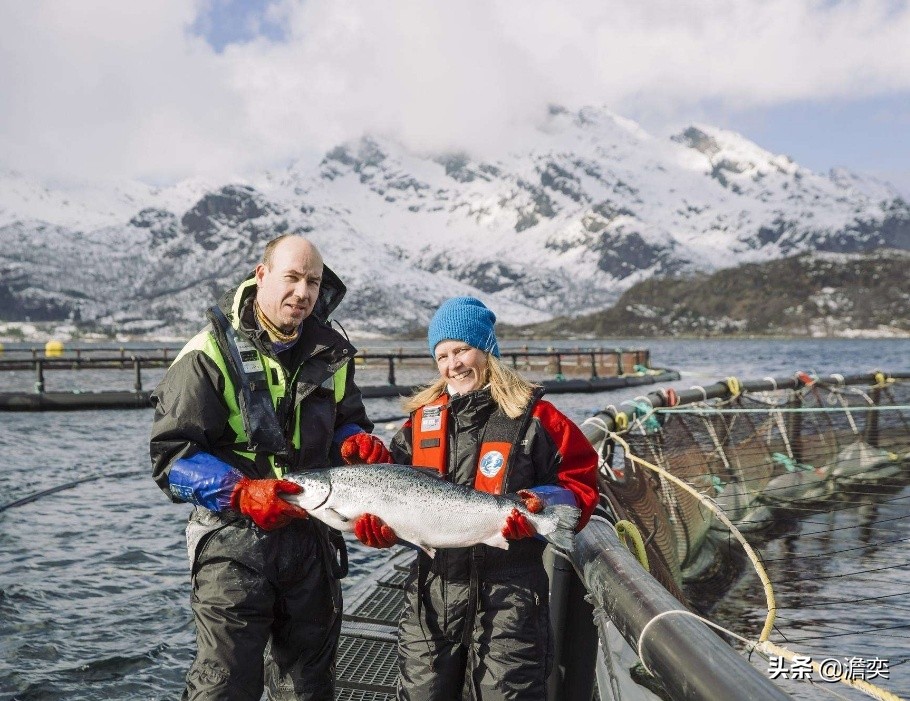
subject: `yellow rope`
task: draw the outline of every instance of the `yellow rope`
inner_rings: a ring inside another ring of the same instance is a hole
[[[874,384],[871,389],[882,388],[887,386],[896,382],[894,378],[887,376],[881,371],[876,371],[874,374]]]
[[[624,431],[628,428],[629,424],[629,419],[627,414],[623,412],[617,412],[614,418],[614,425],[617,431]]]
[[[730,531],[743,547],[756,570],[764,588],[768,610],[765,624],[757,642],[749,643],[753,648],[766,655],[776,655],[792,661],[796,658],[796,654],[769,641],[775,617],[776,607],[772,585],[768,576],[757,555],[736,527],[730,521],[715,501],[699,492],[691,486],[673,475],[666,470],[633,454],[625,440],[615,433],[611,432],[608,437],[621,445],[627,458],[655,472],[686,490],[711,509],[717,517]],[[848,677],[845,672],[839,675],[840,681],[861,691],[881,701],[902,701],[899,697],[890,692],[865,681]],[[809,663],[817,673],[822,673],[821,666],[813,661]]]
[[[734,397],[738,396],[741,392],[741,387],[739,382],[737,378],[733,376],[725,378],[725,383],[731,395]]]
[[[615,433],[611,433],[610,437],[622,446],[627,457],[631,460],[655,472],[691,493],[700,501],[705,504],[730,531],[743,547],[754,566],[763,584],[768,608],[768,615],[763,629],[759,639],[760,643],[768,638],[773,627],[776,608],[772,586],[769,578],[757,555],[736,527],[732,524],[719,506],[714,501],[664,469],[632,454],[628,445],[624,439]]]
[[[619,520],[615,526],[616,533],[622,544],[632,552],[645,570],[650,572],[649,563],[648,558],[643,539],[639,530],[635,524],[628,520]],[[628,540],[631,540],[632,546],[629,545]]]

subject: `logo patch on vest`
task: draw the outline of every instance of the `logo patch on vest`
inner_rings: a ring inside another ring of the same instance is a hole
[[[502,453],[496,450],[490,450],[481,457],[479,464],[479,469],[484,476],[491,478],[498,474],[504,463],[504,457]]]

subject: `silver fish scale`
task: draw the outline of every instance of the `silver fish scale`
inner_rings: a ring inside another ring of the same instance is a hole
[[[339,467],[294,474],[286,478],[302,486],[303,494],[285,497],[310,511],[311,515],[340,530],[351,531],[355,520],[364,513],[373,513],[394,529],[399,538],[429,548],[464,547],[482,542],[507,548],[507,541],[500,535],[507,516],[515,507],[526,516],[543,536],[552,533],[557,527],[559,517],[548,509],[533,515],[520,503],[509,498],[476,491],[468,487],[451,483],[424,470],[402,465],[384,464]],[[327,485],[331,488],[326,500]]]

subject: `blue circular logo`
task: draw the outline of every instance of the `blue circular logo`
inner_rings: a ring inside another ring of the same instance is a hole
[[[503,465],[504,461],[504,456],[499,451],[491,450],[482,456],[479,464],[479,468],[483,475],[490,478],[495,476],[499,472]]]

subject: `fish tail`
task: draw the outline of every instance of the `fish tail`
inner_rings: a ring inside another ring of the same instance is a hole
[[[572,550],[574,546],[574,542],[575,528],[580,517],[581,511],[576,507],[565,505],[554,505],[545,509],[549,512],[556,518],[556,527],[550,532],[542,535],[547,541],[560,548],[566,550]]]

